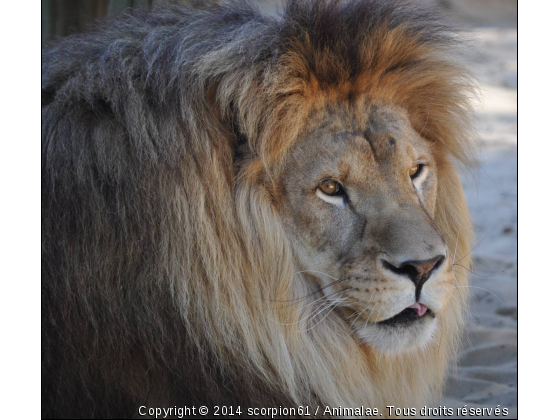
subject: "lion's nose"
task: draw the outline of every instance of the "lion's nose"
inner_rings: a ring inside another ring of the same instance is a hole
[[[405,276],[412,280],[418,289],[420,289],[424,283],[428,280],[434,270],[436,270],[441,265],[445,258],[442,254],[427,260],[411,260],[403,262],[397,265],[395,265],[385,260],[382,260],[383,267],[397,274]]]

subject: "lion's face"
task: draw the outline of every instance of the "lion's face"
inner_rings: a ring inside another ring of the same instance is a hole
[[[448,248],[433,219],[436,201],[437,179],[436,159],[429,143],[412,128],[404,111],[394,106],[372,105],[358,112],[347,106],[328,106],[311,114],[306,132],[289,153],[284,173],[276,181],[277,201],[280,214],[292,240],[300,268],[308,280],[315,282],[314,287],[323,289],[312,298],[332,303],[335,313],[346,321],[361,340],[381,350],[396,352],[427,345],[437,328],[438,316],[445,306],[454,285]]]

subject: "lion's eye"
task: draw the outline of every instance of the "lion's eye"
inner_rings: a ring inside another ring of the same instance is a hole
[[[418,164],[416,165],[415,165],[409,169],[409,176],[413,179],[419,176],[422,171],[423,166],[422,164]]]
[[[340,185],[341,184],[336,181],[332,180],[326,180],[320,184],[318,188],[324,193],[327,195],[332,196],[340,195],[342,193],[342,189]]]

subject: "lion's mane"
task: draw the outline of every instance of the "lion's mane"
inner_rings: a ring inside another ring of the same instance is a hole
[[[297,298],[292,251],[263,180],[274,175],[289,147],[298,139],[311,105],[330,99],[356,101],[372,96],[406,108],[415,129],[431,142],[438,161],[438,193],[436,221],[462,266],[469,267],[470,220],[455,166],[457,162],[468,163],[471,143],[467,114],[470,78],[454,58],[458,36],[437,17],[410,4],[372,0],[348,1],[290,1],[281,17],[263,15],[246,3],[195,9],[175,7],[133,12],[108,21],[92,33],[70,37],[43,51],[42,110],[42,395],[43,417],[138,416],[138,407],[217,405],[263,407],[306,405],[400,407],[422,405],[441,391],[445,371],[459,341],[467,289],[458,287],[435,341],[424,351],[387,356],[357,342],[340,318],[330,316],[310,331],[302,332],[288,322],[306,301]],[[251,151],[253,159],[241,163],[237,157],[242,147]],[[456,270],[457,285],[466,285],[466,272]]]

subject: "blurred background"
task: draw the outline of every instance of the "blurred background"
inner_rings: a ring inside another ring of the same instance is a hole
[[[475,266],[471,275],[471,303],[468,336],[458,362],[458,369],[451,373],[442,403],[449,407],[493,407],[508,408],[510,418],[517,418],[517,4],[515,0],[420,0],[426,7],[440,8],[459,26],[466,29],[464,36],[471,43],[465,62],[479,82],[479,96],[473,99],[474,109],[473,121],[479,140],[479,166],[463,174],[463,184],[472,214],[476,235],[472,251]],[[219,2],[219,0],[42,0],[42,42],[51,41],[70,34],[85,32],[97,18],[122,12],[130,8],[147,8],[164,3],[190,4],[195,7],[208,2]],[[265,13],[277,13],[282,3],[277,0],[255,1]]]

